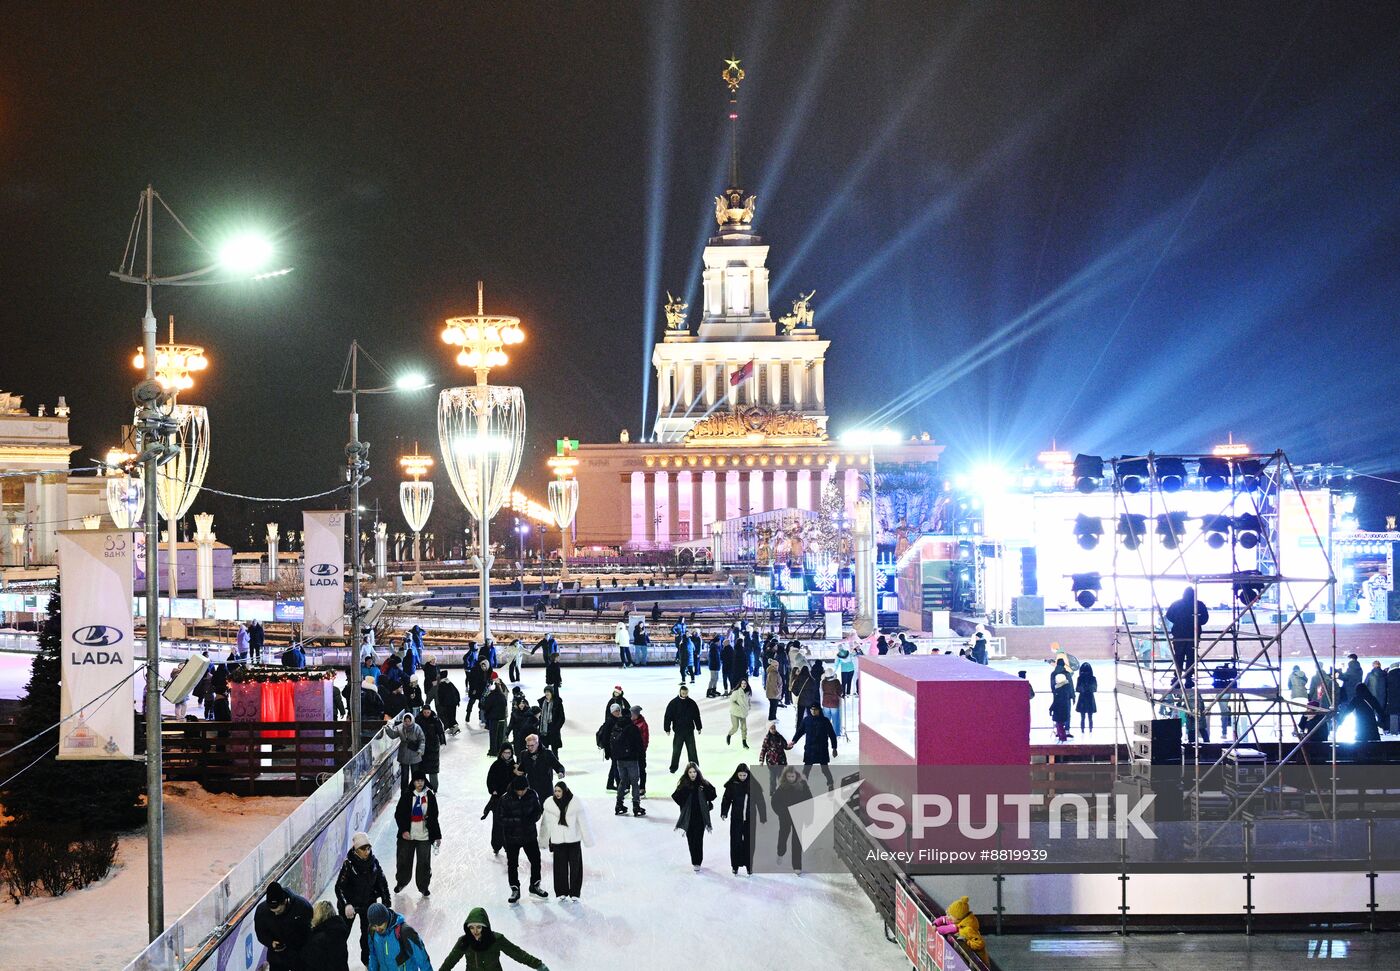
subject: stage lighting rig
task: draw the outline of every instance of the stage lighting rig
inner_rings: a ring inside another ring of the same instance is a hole
[[[1142,514],[1135,514],[1125,513],[1120,516],[1117,528],[1117,533],[1126,549],[1131,550],[1138,550],[1146,534],[1146,516]]]
[[[1235,581],[1233,585],[1234,593],[1244,607],[1252,607],[1261,597],[1266,585],[1262,578],[1262,574],[1256,570],[1243,571],[1243,578]]]
[[[1202,530],[1205,535],[1207,545],[1213,549],[1218,549],[1224,546],[1232,526],[1232,521],[1230,517],[1225,515],[1211,515],[1202,518]]]
[[[1187,474],[1185,464],[1182,459],[1175,457],[1167,457],[1155,459],[1155,471],[1158,483],[1163,492],[1170,493],[1179,492],[1185,485]]]
[[[1080,493],[1089,494],[1097,490],[1104,477],[1104,460],[1099,456],[1077,454],[1073,462],[1073,475],[1075,487]]]
[[[1234,462],[1234,474],[1238,487],[1243,491],[1255,492],[1261,488],[1263,481],[1263,472],[1262,461],[1255,459],[1245,459]]]
[[[1098,593],[1101,589],[1101,575],[1097,572],[1072,575],[1072,591],[1076,601],[1081,608],[1088,609],[1096,603],[1098,598]]]
[[[1156,515],[1156,532],[1165,548],[1173,550],[1179,548],[1186,529],[1187,512],[1172,512]]]
[[[1124,459],[1115,463],[1115,473],[1120,489],[1125,492],[1132,494],[1140,493],[1149,479],[1149,464],[1146,458],[1140,459]]]
[[[1094,549],[1098,544],[1103,528],[1101,521],[1097,518],[1080,513],[1076,518],[1074,526],[1074,534],[1079,545],[1082,549],[1089,550]]]
[[[1198,466],[1198,473],[1203,486],[1208,492],[1221,492],[1229,485],[1230,469],[1228,461],[1224,458],[1211,456],[1200,458]]]
[[[1236,517],[1233,524],[1235,542],[1245,549],[1252,550],[1259,544],[1263,527],[1258,515],[1247,513]]]

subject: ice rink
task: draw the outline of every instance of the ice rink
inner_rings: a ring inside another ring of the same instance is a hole
[[[662,732],[664,709],[680,683],[673,667],[564,669],[562,695],[567,716],[560,755],[575,794],[585,802],[596,844],[583,850],[585,877],[579,904],[524,896],[518,905],[509,905],[504,855],[494,859],[489,845],[490,823],[479,818],[487,800],[485,777],[489,763],[484,732],[471,723],[443,749],[439,792],[443,847],[433,859],[431,898],[422,898],[412,884],[394,897],[395,907],[421,933],[436,967],[446,958],[471,907],[485,906],[495,929],[548,964],[552,971],[617,967],[648,969],[722,967],[729,971],[767,971],[779,968],[895,969],[904,966],[900,951],[884,938],[881,921],[868,899],[849,875],[730,874],[727,825],[714,807],[714,832],[706,839],[704,868],[697,874],[690,865],[684,836],[674,828],[678,810],[670,798],[676,778],[668,773],[671,741]],[[605,789],[607,766],[593,740],[613,686],[620,684],[631,702],[642,706],[651,730],[646,818],[614,816],[614,795]],[[767,706],[758,687],[749,720],[750,750],[724,743],[728,726],[727,699],[705,700],[706,671],[694,693],[705,726],[698,740],[701,768],[719,790],[740,760],[755,764]],[[375,850],[393,886],[395,834],[391,808],[384,810],[371,832]],[[524,669],[526,694],[534,703],[543,689],[543,668]],[[543,847],[543,887],[552,892],[550,853]],[[792,708],[779,711],[780,728],[791,738]],[[858,749],[852,737],[837,762],[855,762]],[[451,670],[451,679],[466,694],[461,667]],[[522,855],[522,884],[529,880]]]

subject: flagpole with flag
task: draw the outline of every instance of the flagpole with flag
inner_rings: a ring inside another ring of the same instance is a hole
[[[732,389],[739,386],[753,374],[755,365],[755,359],[751,358],[751,360],[740,367],[733,372],[730,377],[731,399],[734,397]]]

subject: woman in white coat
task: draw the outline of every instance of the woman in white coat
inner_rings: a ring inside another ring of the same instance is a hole
[[[582,846],[593,846],[591,826],[582,800],[576,800],[566,783],[561,781],[555,784],[551,798],[545,800],[540,821],[540,841],[549,847],[552,853],[554,890],[556,898],[562,901],[579,899],[583,877]]]

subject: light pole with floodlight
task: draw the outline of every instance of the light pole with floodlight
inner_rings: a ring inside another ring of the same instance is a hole
[[[350,656],[347,660],[348,713],[352,751],[358,751],[361,739],[361,697],[358,688],[362,649],[360,579],[360,571],[362,555],[360,537],[360,486],[367,482],[369,443],[362,442],[359,437],[358,396],[362,394],[383,394],[421,390],[432,386],[421,374],[411,373],[403,375],[390,385],[372,388],[360,388],[358,382],[359,349],[358,340],[352,340],[345,374],[342,378],[342,386],[333,390],[338,394],[349,394],[351,398],[349,425],[350,439],[345,448],[350,495],[352,564],[351,577],[350,637],[347,643]],[[350,386],[343,386],[346,375]]]
[[[176,456],[173,448],[165,440],[178,430],[176,421],[161,407],[169,402],[168,390],[159,383],[153,292],[155,286],[194,286],[262,279],[291,272],[289,268],[263,273],[257,272],[273,254],[270,243],[248,233],[227,240],[214,263],[201,269],[166,277],[155,275],[153,250],[154,208],[157,199],[169,213],[170,209],[149,184],[142,193],[120,270],[108,274],[120,281],[144,286],[146,301],[142,324],[144,379],[132,392],[138,408],[138,462],[143,466],[145,538],[147,838],[148,844],[148,934],[153,942],[164,930],[163,889],[163,808],[159,674],[158,503],[158,467]],[[136,271],[138,249],[144,242],[144,271]]]
[[[871,608],[871,622],[873,629],[879,626],[878,586],[875,581],[874,563],[878,549],[878,524],[875,449],[878,445],[886,447],[897,445],[903,440],[899,433],[889,429],[853,429],[841,434],[840,441],[845,445],[866,449],[868,453],[870,514],[871,569],[866,583],[867,589],[863,592],[864,598]],[[863,637],[868,635],[871,631],[861,632],[856,633]]]

